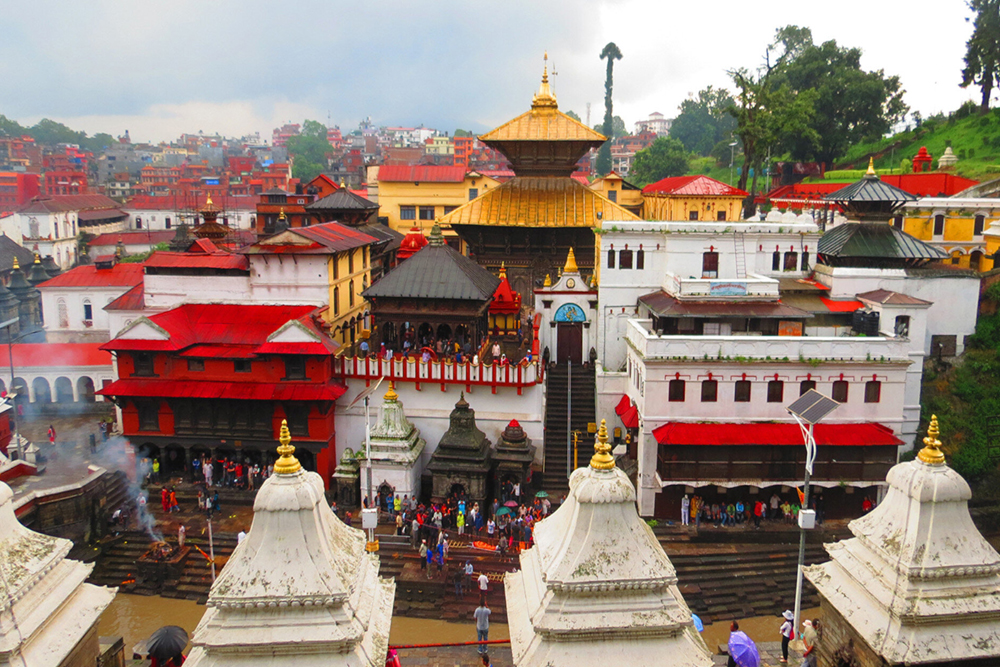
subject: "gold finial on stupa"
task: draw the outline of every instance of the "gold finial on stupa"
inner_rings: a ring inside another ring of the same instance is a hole
[[[547,52],[544,53],[544,63],[542,80],[538,92],[533,96],[532,109],[536,111],[540,109],[544,109],[553,112],[557,107],[556,97],[551,90],[548,78],[547,67]]]
[[[870,157],[869,164],[866,172],[866,176],[875,176],[877,175],[875,171],[873,161],[873,157]]]
[[[36,252],[34,254],[34,263],[36,264],[40,264],[41,262],[40,253]],[[119,240],[120,242],[121,238],[119,235]]]
[[[390,382],[388,390],[384,396],[384,401],[398,401],[398,396],[394,389],[394,382]]]
[[[280,220],[287,220],[286,215],[283,207],[281,207],[278,218]]]
[[[286,419],[282,419],[279,435],[279,445],[277,449],[279,456],[278,460],[274,463],[273,470],[275,474],[292,474],[301,470],[301,464],[294,456],[295,447],[290,444],[291,438]]]
[[[563,269],[563,273],[580,273],[576,262],[574,250],[571,246],[570,248],[567,257],[565,265]]]
[[[18,270],[20,269],[19,262],[16,256],[13,259],[12,271],[13,270]]]
[[[918,454],[919,460],[925,463],[933,465],[943,465],[945,462],[945,457],[940,448],[942,444],[938,437],[940,432],[936,415],[932,415],[930,423],[928,427],[928,435],[923,440],[925,446]]]
[[[342,189],[346,189],[346,187],[344,179],[342,177],[340,184],[340,188]]]
[[[206,207],[210,207],[214,205],[210,194],[211,193],[207,194],[206,203]]]
[[[550,287],[552,286],[552,282],[550,274],[546,274],[543,285],[543,287]]]
[[[606,424],[606,420],[602,419],[600,427],[595,440],[595,454],[591,457],[590,467],[597,470],[610,470],[615,468],[615,461],[614,457],[611,453],[611,446],[608,442],[608,434]]]

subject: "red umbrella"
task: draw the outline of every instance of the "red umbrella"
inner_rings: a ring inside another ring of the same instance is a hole
[[[512,508],[516,508],[520,505],[515,501],[511,500],[504,503],[504,506]]]

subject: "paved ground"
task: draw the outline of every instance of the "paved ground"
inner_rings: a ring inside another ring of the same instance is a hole
[[[423,667],[427,666],[444,667],[481,667],[483,663],[476,646],[462,646],[419,649],[403,649],[399,651],[400,663],[406,667]],[[489,650],[490,663],[494,667],[508,667],[513,665],[511,650],[509,645],[492,645]]]

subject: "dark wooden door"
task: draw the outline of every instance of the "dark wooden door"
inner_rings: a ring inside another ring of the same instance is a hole
[[[582,323],[559,323],[557,326],[558,333],[557,348],[557,362],[564,363],[569,360],[573,363],[582,363]]]

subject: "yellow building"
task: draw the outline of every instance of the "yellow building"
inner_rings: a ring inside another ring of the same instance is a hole
[[[678,221],[738,221],[742,219],[742,203],[749,193],[703,175],[690,176],[668,177],[642,188],[642,196],[644,201],[643,218],[649,220]]]
[[[589,187],[614,202],[638,216],[642,218],[643,197],[641,188],[628,182],[612,170],[607,176],[595,180]]]
[[[468,202],[498,186],[500,182],[475,172],[468,172],[464,166],[433,166],[385,165],[378,169],[378,202],[380,206],[380,216],[386,217],[391,228],[403,234],[408,233],[415,225],[427,236],[435,222]],[[442,223],[442,229],[446,242],[461,251],[458,237],[448,224]]]
[[[431,138],[425,143],[424,150],[425,154],[443,156],[454,155],[454,145],[450,137],[446,136],[436,136]]]
[[[256,268],[252,260],[251,278],[259,289],[268,288],[276,300],[289,299],[295,302],[322,303],[325,296],[328,307],[321,313],[333,338],[344,345],[355,342],[369,323],[366,303],[360,294],[371,284],[371,246],[379,240],[352,227],[335,222],[330,222],[306,227],[289,229],[262,240],[240,252],[253,257],[263,257],[262,265]]]
[[[994,267],[994,261],[988,258],[996,249],[990,250],[986,233],[992,222],[1000,219],[1000,199],[984,198],[928,197],[907,204],[892,220],[892,224],[918,239],[940,248],[949,254],[951,264],[986,272]]]

